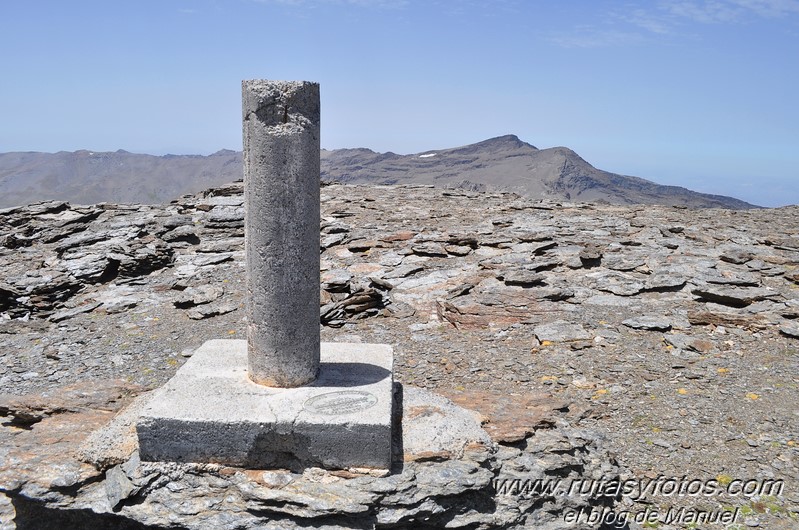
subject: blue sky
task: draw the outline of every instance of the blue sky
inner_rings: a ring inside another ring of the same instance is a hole
[[[0,0],[0,151],[118,150],[159,154],[207,154],[223,148],[241,149],[240,79],[253,78],[312,80],[322,83],[322,144],[324,148],[362,147],[405,154],[461,145],[511,133],[538,147],[568,146],[598,168],[707,192],[732,195],[757,204],[774,206],[799,202],[799,0],[157,0]]]

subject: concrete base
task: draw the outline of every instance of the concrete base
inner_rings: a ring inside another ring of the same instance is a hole
[[[351,343],[322,343],[319,378],[307,386],[286,389],[265,387],[249,380],[247,373],[247,345],[245,340],[211,340],[202,345],[172,379],[155,392],[136,425],[141,460],[150,461],[204,462],[224,464],[254,469],[319,467],[328,468],[366,467],[388,469],[391,463],[393,388],[393,349],[388,345]]]

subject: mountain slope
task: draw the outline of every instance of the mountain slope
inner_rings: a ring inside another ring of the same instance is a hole
[[[241,152],[223,150],[208,156],[192,155],[173,155],[157,156],[131,153],[123,150],[112,152],[93,152],[82,150],[74,152],[42,153],[33,152],[0,154],[0,206],[12,206],[46,200],[64,200],[79,204],[90,204],[100,202],[129,203],[158,203],[167,202],[183,194],[196,193],[210,187],[242,178]]]
[[[321,150],[321,176],[323,180],[362,184],[431,184],[439,187],[462,188],[478,191],[507,191],[530,197],[564,201],[601,201],[617,204],[657,204],[699,207],[750,208],[751,204],[729,197],[697,193],[681,187],[660,185],[644,179],[611,173],[595,168],[570,149],[563,147],[538,149],[511,134],[465,146],[409,155],[375,152],[365,148]],[[24,204],[45,200],[64,200],[80,204],[103,202],[126,203],[159,203],[238,179],[242,177],[241,152],[223,150],[208,156],[192,155],[153,156],[122,151],[97,153],[83,150],[74,152],[44,153],[0,153],[0,207]]]
[[[322,175],[324,179],[343,182],[384,184],[413,183],[491,191],[508,191],[531,197],[576,201],[604,201],[617,204],[658,204],[702,207],[751,208],[751,204],[729,197],[698,193],[678,186],[663,186],[641,178],[620,175],[596,169],[570,149],[562,147],[538,149],[512,135],[507,135],[462,147],[403,156],[392,153],[378,153],[365,149],[345,149],[322,152]]]

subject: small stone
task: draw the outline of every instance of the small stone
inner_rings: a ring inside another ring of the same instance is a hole
[[[737,264],[743,264],[753,259],[754,255],[750,252],[744,249],[738,248],[732,248],[724,251],[719,257],[720,260],[730,263]]]
[[[632,296],[642,292],[645,288],[644,283],[633,276],[628,274],[616,271],[600,271],[600,272],[585,274],[590,280],[592,288],[622,296]]]
[[[116,508],[121,502],[131,496],[137,489],[119,465],[117,465],[106,472],[106,479],[104,482],[106,493],[109,503],[112,508]]]
[[[350,252],[354,252],[358,253],[365,252],[374,247],[378,246],[380,243],[375,240],[359,239],[350,242],[347,246],[347,248]]]
[[[785,335],[792,338],[799,339],[799,323],[795,322],[791,322],[785,324],[780,327],[780,332]]]
[[[185,290],[174,300],[173,304],[179,308],[187,308],[198,305],[207,304],[220,298],[224,293],[224,288],[210,285],[201,285],[203,286],[190,287]]]
[[[326,249],[339,244],[348,238],[346,233],[337,233],[325,236],[320,239],[320,245],[321,249]]]
[[[194,320],[199,320],[229,313],[238,310],[237,306],[230,304],[204,304],[192,309],[187,312],[188,317]]]
[[[132,297],[123,296],[119,296],[108,300],[103,300],[103,307],[107,313],[111,314],[120,313],[137,306],[138,300]]]
[[[286,486],[294,481],[294,478],[291,473],[287,472],[270,471],[266,471],[261,474],[261,479],[266,487],[279,488]]]
[[[582,249],[578,256],[583,266],[587,268],[591,268],[600,266],[603,255],[602,251],[597,245],[588,245]]]
[[[684,350],[702,353],[706,353],[714,349],[715,345],[712,341],[697,338],[682,334],[673,333],[664,335],[665,342],[678,350]]]
[[[524,287],[529,287],[538,284],[543,283],[544,279],[543,275],[534,271],[521,269],[508,271],[502,274],[502,279],[506,285],[516,285]]]
[[[534,332],[538,340],[542,343],[546,341],[553,342],[564,342],[582,340],[589,340],[593,337],[580,325],[564,321],[556,321],[535,327]]]
[[[321,286],[323,290],[334,292],[340,292],[346,290],[352,278],[352,274],[346,270],[340,269],[332,269],[321,274]]]
[[[217,253],[215,254],[200,255],[192,259],[192,264],[199,267],[214,265],[233,260],[233,253]]]
[[[196,233],[193,226],[179,226],[168,232],[164,233],[161,237],[164,241],[172,243],[179,242],[185,242],[194,245],[200,243],[200,239]]]
[[[655,273],[646,280],[645,285],[646,290],[653,291],[660,291],[677,290],[683,287],[687,282],[687,278],[677,275],[662,272],[660,273]]]
[[[764,287],[736,287],[714,286],[709,285],[706,287],[693,288],[692,293],[704,300],[735,307],[745,307],[757,301],[780,298],[780,293]]]
[[[421,256],[438,257],[447,257],[448,252],[443,245],[436,243],[423,243],[410,246],[413,253]]]
[[[666,331],[670,330],[672,326],[670,320],[665,317],[657,316],[641,316],[628,319],[623,321],[622,324],[633,329],[640,329],[652,331]]]
[[[397,278],[404,278],[411,275],[424,270],[424,267],[417,264],[403,264],[390,271],[383,275],[383,277],[388,279]]]
[[[90,302],[78,306],[74,308],[59,311],[50,316],[49,320],[53,322],[60,322],[64,320],[69,319],[81,314],[91,312],[102,305],[102,302]]]
[[[462,245],[447,245],[443,248],[447,251],[446,252],[452,255],[459,256],[465,256],[469,254],[473,250],[470,246]]]

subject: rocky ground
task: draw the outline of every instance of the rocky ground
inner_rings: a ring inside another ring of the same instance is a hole
[[[510,194],[492,194],[421,187],[328,185],[322,188],[322,340],[389,343],[395,347],[395,378],[406,385],[434,390],[468,405],[477,391],[505,398],[504,422],[525,431],[525,396],[545,393],[562,402],[563,420],[576,428],[603,433],[626,478],[657,483],[658,477],[681,477],[735,486],[738,480],[783,481],[783,489],[704,497],[652,489],[646,496],[621,495],[617,510],[737,509],[735,524],[717,527],[796,528],[799,515],[799,208],[733,210],[544,203]],[[0,388],[5,394],[22,395],[93,380],[121,379],[144,388],[162,385],[205,339],[244,337],[243,195],[240,183],[183,198],[167,206],[75,205],[48,203],[0,211]],[[42,419],[15,409],[5,401],[7,428],[22,428]],[[690,528],[690,522],[656,524],[657,528]]]

